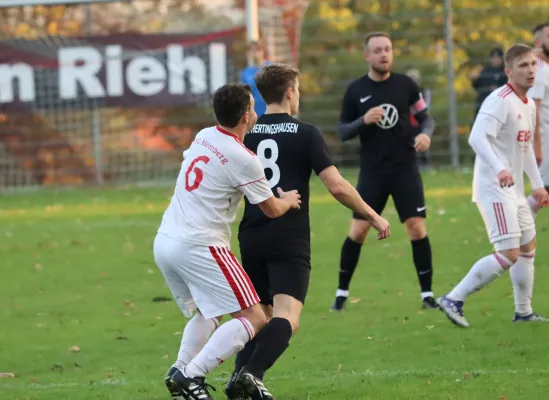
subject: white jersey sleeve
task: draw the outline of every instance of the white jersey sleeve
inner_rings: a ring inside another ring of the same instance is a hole
[[[505,167],[502,161],[498,157],[494,151],[488,137],[495,138],[497,137],[505,122],[507,115],[506,105],[504,100],[498,96],[489,96],[483,103],[472,128],[471,134],[469,138],[469,143],[478,156],[497,173],[501,172]]]
[[[484,101],[479,111],[479,119],[483,121],[483,125],[489,124],[487,132],[482,132],[490,136],[496,137],[501,129],[507,118],[507,104],[503,97],[496,95],[490,95]],[[489,118],[482,118],[483,116]]]
[[[267,182],[263,168],[257,157],[253,157],[244,165],[238,174],[234,178],[236,186],[248,199],[251,204],[258,204],[274,196]]]
[[[546,73],[546,69],[542,66],[538,66],[535,77],[535,82],[533,87],[528,91],[528,96],[536,100],[543,100],[547,94],[547,81],[549,78]]]

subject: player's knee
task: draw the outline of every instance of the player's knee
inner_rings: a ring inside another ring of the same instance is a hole
[[[349,238],[357,243],[363,243],[366,239],[370,226],[369,221],[357,220],[353,219],[351,225],[349,233]]]
[[[512,265],[516,263],[519,257],[520,251],[519,253],[519,248],[512,248],[514,249],[499,250],[501,251],[497,251],[502,255],[509,261],[510,265]]]
[[[251,323],[255,330],[256,334],[263,329],[267,322],[267,318],[262,308],[258,303],[256,305],[236,313],[232,314],[233,318],[241,317],[245,318]]]
[[[292,335],[295,335],[299,329],[300,326],[299,317],[295,318],[293,318],[289,319],[292,329]]]
[[[427,234],[426,230],[425,221],[423,217],[414,217],[407,219],[404,223],[410,239],[413,240],[420,240],[424,238]]]
[[[535,251],[537,246],[537,242],[536,238],[535,229],[531,229],[531,230],[524,232],[521,238],[520,247],[520,252],[523,253],[531,253]]]

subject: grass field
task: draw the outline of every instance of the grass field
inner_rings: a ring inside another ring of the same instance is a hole
[[[0,197],[0,372],[14,372],[15,378],[0,378],[0,400],[160,400],[169,398],[161,378],[176,356],[185,320],[173,301],[153,302],[153,297],[171,296],[152,258],[152,242],[162,214],[171,194],[171,189],[109,189],[80,191],[44,192]],[[347,313],[335,314],[327,312],[335,293],[340,247],[348,228],[349,212],[329,198],[316,179],[313,183],[312,209],[313,272],[310,292],[302,319],[301,330],[282,359],[266,376],[267,385],[281,400],[384,399],[534,400],[549,399],[548,325],[511,324],[513,309],[512,288],[507,275],[470,299],[465,311],[473,327],[467,331],[456,328],[439,311],[421,311],[417,281],[411,259],[410,245],[391,205],[386,214],[393,224],[393,238],[383,242],[370,241],[363,251],[360,265],[351,289],[351,299]],[[470,200],[470,176],[450,173],[425,174],[429,210],[428,228],[434,251],[436,293],[448,292],[478,258],[491,251],[478,212]],[[549,212],[538,218],[537,281],[535,303],[537,312],[549,315]],[[213,394],[216,399],[224,398],[222,390],[232,363],[227,361],[209,380],[219,389]]]

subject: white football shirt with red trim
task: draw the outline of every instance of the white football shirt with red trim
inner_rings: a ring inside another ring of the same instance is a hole
[[[184,154],[184,159],[170,204],[165,212],[158,232],[183,241],[205,246],[221,246],[230,247],[231,233],[231,226],[236,217],[240,202],[244,194],[252,204],[257,204],[271,198],[273,194],[265,178],[264,170],[257,156],[245,147],[235,135],[219,127],[209,127],[199,132],[190,147]]]
[[[532,143],[535,125],[536,107],[532,99],[527,97],[522,100],[511,85],[507,84],[492,92],[483,102],[473,126],[471,135],[478,135],[483,134],[488,136],[488,140],[495,153],[506,169],[513,174],[515,185],[509,188],[501,188],[498,180],[496,171],[479,157],[476,158],[475,163],[473,182],[473,202],[500,202],[508,200],[514,200],[524,197],[524,161],[526,152]]]
[[[537,57],[537,68],[534,87],[530,88],[528,95],[535,100],[540,100],[540,131],[545,141],[549,141],[549,63],[540,57]]]

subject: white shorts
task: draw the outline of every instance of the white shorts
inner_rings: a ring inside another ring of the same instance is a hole
[[[158,233],[154,242],[154,254],[155,260],[183,314],[189,319],[197,307],[206,319],[212,318],[240,311],[259,303],[259,298],[248,276],[229,249],[225,247],[201,246],[177,240],[166,235]]]
[[[504,246],[507,248],[499,248],[496,245],[496,250],[502,250],[510,248],[516,248],[531,241],[535,235],[535,222],[526,198],[515,201],[506,200],[502,202],[476,202],[484,222],[491,244],[497,244],[505,241],[512,244],[512,246]]]

